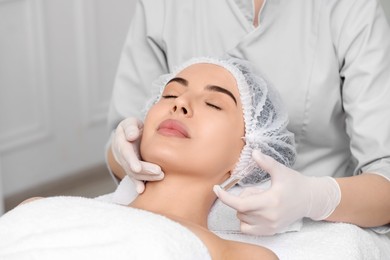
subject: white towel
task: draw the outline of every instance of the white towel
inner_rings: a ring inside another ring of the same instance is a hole
[[[370,229],[363,229],[352,224],[323,222],[316,222],[306,219],[304,219],[302,229],[298,232],[289,232],[268,237],[254,236],[247,235],[240,233],[222,231],[214,232],[222,238],[256,244],[264,246],[274,251],[280,259],[297,260],[332,260],[336,259],[357,260],[390,260],[390,239],[385,235],[377,233]]]
[[[5,260],[41,259],[39,260],[54,259],[117,259],[211,259],[207,249],[198,237],[183,226],[165,217],[145,211],[89,199],[77,197],[54,197],[31,202],[18,207],[7,213],[0,218],[0,259]]]
[[[2,216],[0,220],[0,260],[49,259],[120,259],[210,259],[207,249],[203,244],[194,234],[184,227],[162,216],[148,212],[90,199],[71,197],[54,197],[29,203],[18,207]],[[385,260],[390,259],[390,240],[387,236],[378,234],[369,229],[363,229],[351,224],[305,221],[300,232],[289,232],[269,237],[253,236],[247,235],[233,231],[214,231],[223,238],[261,245],[270,248],[282,259],[294,260],[317,259],[315,260],[340,259],[356,260],[361,259]]]

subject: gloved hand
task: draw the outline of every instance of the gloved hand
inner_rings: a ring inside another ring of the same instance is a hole
[[[116,161],[123,169],[130,178],[135,184],[137,193],[142,193],[145,188],[144,181],[156,181],[164,178],[164,174],[158,165],[142,161],[140,161],[139,144],[140,138],[142,134],[143,124],[140,120],[130,117],[120,122],[113,135],[111,141],[111,148]]]
[[[333,212],[340,202],[341,196],[341,192],[338,184],[335,179],[328,177],[311,177],[305,176],[281,164],[272,158],[258,151],[254,151],[252,155],[254,159],[259,166],[270,174],[271,178],[271,187],[265,190],[254,187],[245,188],[239,196],[235,196],[221,189],[218,185],[214,186],[214,191],[218,197],[222,202],[238,211],[237,216],[241,223],[241,231],[245,233],[257,235],[272,235],[279,232],[298,220],[306,217],[316,220],[322,220],[327,218]]]

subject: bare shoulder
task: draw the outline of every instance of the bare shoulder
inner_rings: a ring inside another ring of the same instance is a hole
[[[18,205],[21,205],[26,204],[33,201],[43,199],[43,197],[32,197],[30,198],[29,198],[23,201]]]
[[[190,229],[193,233],[199,237],[208,249],[212,259],[220,259],[227,260],[231,259],[233,260],[240,259],[244,260],[267,259],[273,260],[278,258],[275,253],[268,249],[264,247],[252,244],[235,241],[227,240],[221,238],[213,233],[207,229],[195,224],[189,222],[183,221],[177,221],[180,223]]]
[[[250,260],[265,259],[274,260],[279,259],[275,253],[269,249],[264,247],[252,244],[233,241],[225,240],[225,243],[227,243],[227,249],[225,252],[223,259],[246,259]]]

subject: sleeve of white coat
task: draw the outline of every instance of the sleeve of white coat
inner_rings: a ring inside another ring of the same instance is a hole
[[[123,47],[113,89],[108,116],[108,127],[110,132],[115,129],[119,122],[125,118],[131,116],[140,117],[141,113],[146,101],[150,95],[152,82],[159,76],[167,72],[166,60],[162,40],[164,10],[163,1],[150,1],[139,0],[136,5],[135,11],[129,29],[128,34]]]
[[[340,21],[342,26],[338,33],[335,43],[341,69],[340,73],[344,80],[341,92],[343,99],[343,105],[346,115],[346,130],[351,139],[350,146],[352,155],[356,162],[355,175],[364,172],[376,173],[390,180],[390,71],[390,29],[383,9],[378,1],[352,0],[350,1],[339,1],[340,4],[348,2],[349,6],[344,6],[345,10],[343,17],[339,16],[338,19],[334,19],[334,28],[340,28]]]

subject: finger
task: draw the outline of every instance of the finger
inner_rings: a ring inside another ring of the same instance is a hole
[[[120,140],[125,140],[123,129],[120,127],[119,126],[111,136],[111,149],[115,160],[119,163],[120,163],[120,152],[121,144]]]
[[[259,167],[271,175],[271,180],[275,180],[280,174],[278,173],[281,173],[285,166],[266,154],[264,154],[258,150],[254,150],[252,153],[252,156],[255,161],[259,166]]]
[[[271,236],[276,234],[275,230],[274,230],[271,228],[269,228],[265,225],[253,225],[243,222],[241,222],[240,227],[241,232],[246,234],[259,236],[257,235],[266,236]]]
[[[269,211],[265,208],[261,208],[263,209],[258,209],[253,211],[243,212],[245,213],[239,212],[237,212],[236,217],[242,222],[244,222],[250,225],[262,225],[268,223],[269,221],[267,217],[267,212]]]
[[[238,213],[236,215],[237,217],[240,221],[245,223],[249,225],[252,225],[257,223],[257,224],[261,223],[259,219],[260,218],[255,218],[252,216],[245,213],[236,212]]]
[[[122,127],[124,130],[125,136],[128,141],[134,141],[140,137],[142,131],[143,125],[142,121],[139,120],[139,119],[132,117],[130,117],[122,121]]]
[[[240,228],[241,232],[246,234],[253,235],[257,235],[257,234],[255,226],[252,225],[245,222],[242,222],[241,220],[240,224]]]
[[[148,162],[140,161],[142,168],[140,172],[136,173],[134,172],[130,169],[125,169],[127,175],[132,179],[138,180],[141,181],[159,181],[163,179],[164,178],[164,174],[161,170],[161,169],[158,165],[154,164]]]
[[[160,180],[164,178],[164,174],[162,170],[161,171],[161,167],[153,163],[146,162],[142,161],[140,161],[141,165],[142,165],[142,169],[141,173],[145,175],[149,175],[153,177],[156,180]]]
[[[144,192],[145,188],[145,183],[143,181],[135,180],[137,179],[132,179],[133,183],[134,182],[136,190],[138,194],[142,194]]]
[[[128,168],[135,173],[140,173],[142,169],[142,166],[140,161],[136,153],[132,144],[130,143],[126,143],[123,148],[122,151],[122,155],[125,161],[126,168]]]
[[[136,180],[145,181],[159,181],[163,179],[164,177],[164,175],[154,175],[138,173],[136,174],[132,172],[128,172],[130,173],[127,173],[130,177],[136,179]]]
[[[225,204],[232,208],[236,209],[241,206],[241,202],[240,198],[230,194],[223,190],[222,189],[219,185],[214,185],[213,190],[214,192],[221,201]]]
[[[219,185],[214,185],[213,190],[218,197],[223,203],[239,212],[244,212],[251,211],[258,207],[255,202],[251,200],[250,196],[243,198],[240,196],[236,196],[229,193],[222,189]]]

